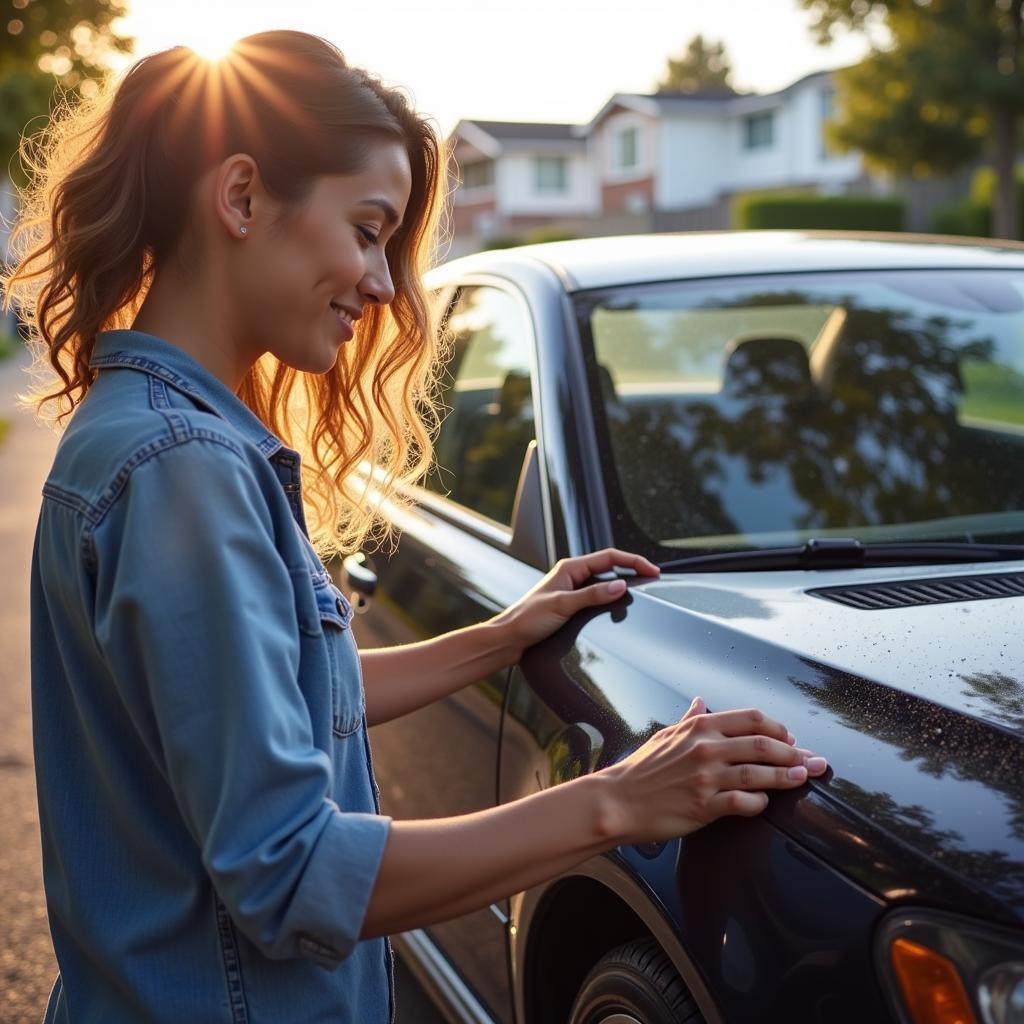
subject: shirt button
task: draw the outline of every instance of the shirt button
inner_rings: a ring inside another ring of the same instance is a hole
[[[343,616],[345,615],[346,611],[344,603],[343,598],[339,596],[336,600],[336,606],[339,613]]]

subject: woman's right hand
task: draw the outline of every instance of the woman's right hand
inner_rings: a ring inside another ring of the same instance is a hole
[[[787,728],[755,709],[708,713],[701,697],[697,697],[680,721],[657,732],[637,750],[619,762],[595,774],[604,777],[612,794],[610,830],[622,844],[661,841],[688,834],[724,815],[756,816],[768,806],[768,789],[796,789],[810,777],[819,776],[827,770],[827,760],[797,746]]]
[[[709,714],[699,697],[679,722],[660,731],[619,763],[484,810],[456,817],[421,821],[393,821],[361,935],[362,939],[409,930],[466,914],[556,877],[613,846],[672,839],[690,833],[725,814],[756,815],[767,805],[766,789],[792,789],[825,770],[825,760],[796,747],[785,727],[753,709]],[[791,779],[787,772],[793,767],[800,769]]]

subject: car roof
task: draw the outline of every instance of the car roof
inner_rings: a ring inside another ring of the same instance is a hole
[[[771,273],[888,269],[1024,269],[1024,243],[944,236],[847,232],[781,231],[731,231],[727,232],[691,232],[591,238],[521,246],[460,257],[439,268],[447,281],[458,274],[486,271],[514,274],[516,266],[544,264],[556,273],[569,291],[666,280]]]

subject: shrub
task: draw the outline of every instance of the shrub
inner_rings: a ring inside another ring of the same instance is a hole
[[[524,240],[522,237],[513,235],[497,235],[483,240],[483,248],[487,250],[512,248],[524,244]]]
[[[579,236],[571,232],[554,227],[539,227],[531,230],[527,233],[525,239],[526,243],[541,243],[572,240],[577,239]]]
[[[991,215],[996,183],[994,168],[984,167],[977,170],[973,177],[967,202],[974,203],[984,216],[984,228],[977,233],[987,237],[991,236]],[[1016,168],[1016,179],[1018,210],[1018,224],[1015,238],[1024,238],[1024,168]]]
[[[885,231],[902,231],[904,222],[904,203],[901,198],[852,195],[832,196],[821,196],[810,193],[770,194],[751,193],[737,196],[733,203],[733,221],[737,227],[745,229],[819,229]]]
[[[960,200],[943,204],[933,210],[931,216],[931,230],[937,234],[989,237],[991,226],[991,208],[989,204],[967,197]]]

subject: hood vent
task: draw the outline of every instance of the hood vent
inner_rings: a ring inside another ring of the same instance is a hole
[[[925,579],[841,587],[820,588],[809,590],[809,594],[862,610],[892,609],[935,604],[1024,596],[1024,573],[1001,574]]]

